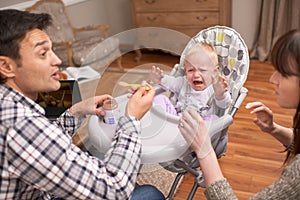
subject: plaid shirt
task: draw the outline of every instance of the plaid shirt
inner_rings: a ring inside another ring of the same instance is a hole
[[[0,129],[1,133],[0,140],[0,199],[51,199],[50,194],[67,199],[129,199],[134,188],[137,173],[140,165],[141,143],[138,136],[140,132],[140,122],[129,117],[122,117],[119,122],[115,136],[110,149],[103,161],[90,156],[72,144],[71,136],[77,127],[78,121],[67,111],[54,123],[49,121],[44,115],[44,110],[40,106],[30,99],[25,97],[19,93],[4,85],[0,85]]]

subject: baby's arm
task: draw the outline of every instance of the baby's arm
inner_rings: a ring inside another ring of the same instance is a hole
[[[225,77],[219,74],[217,75],[212,77],[212,82],[215,95],[215,98],[218,100],[222,100],[226,97],[226,93],[228,90],[228,84]]]
[[[166,90],[168,90],[172,92],[177,93],[181,90],[183,83],[187,80],[182,77],[183,76],[176,77],[169,75],[163,73],[163,69],[162,71],[159,67],[154,66],[153,65],[152,70],[150,73],[150,79],[154,84],[158,84],[164,88]]]
[[[161,81],[164,76],[163,72],[164,71],[159,68],[160,67],[153,66],[152,65],[152,69],[150,73],[150,79],[153,83],[161,85]]]

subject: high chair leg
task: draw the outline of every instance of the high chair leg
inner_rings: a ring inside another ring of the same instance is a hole
[[[167,195],[166,200],[171,200],[173,197],[178,184],[182,177],[183,176],[187,173],[185,172],[181,172],[183,173],[178,173],[176,176],[174,181],[169,192],[168,197]]]
[[[188,200],[192,200],[197,190],[198,186],[198,184],[196,180],[195,181],[191,190],[187,199]]]

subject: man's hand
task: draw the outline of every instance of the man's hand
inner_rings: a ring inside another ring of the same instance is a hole
[[[111,96],[107,94],[104,95],[92,97],[88,99],[82,101],[73,105],[70,109],[71,114],[79,118],[83,117],[85,115],[89,115],[87,114],[93,115],[95,114],[99,116],[103,116],[105,115],[105,111],[104,111],[98,107],[102,106],[104,100],[113,98],[112,97],[112,96]]]
[[[155,92],[154,88],[150,85],[145,83],[144,82],[141,86],[134,91],[132,91],[131,95],[130,95],[128,103],[127,102],[126,113],[127,115],[132,116],[139,120],[143,117],[146,112],[150,109],[152,105],[153,99]]]

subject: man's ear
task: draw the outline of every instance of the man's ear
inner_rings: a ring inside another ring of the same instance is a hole
[[[0,56],[0,71],[1,75],[5,77],[10,78],[15,76],[15,71],[14,66],[16,65],[14,61],[13,63],[13,60],[8,57],[4,56]]]

